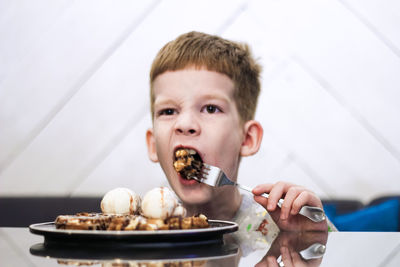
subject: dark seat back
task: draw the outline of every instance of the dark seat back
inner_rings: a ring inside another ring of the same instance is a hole
[[[54,221],[58,215],[67,214],[74,214],[80,212],[99,212],[101,211],[100,207],[101,197],[0,197],[0,227],[26,227],[34,223]]]

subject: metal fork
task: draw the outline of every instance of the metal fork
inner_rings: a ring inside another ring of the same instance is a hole
[[[203,163],[201,174],[200,173],[201,177],[190,177],[202,183],[204,183],[214,187],[218,187],[228,185],[236,186],[242,189],[247,191],[252,192],[252,189],[246,186],[244,186],[230,180],[226,175],[220,168]],[[325,220],[326,218],[324,211],[321,208],[309,206],[303,206],[298,213],[304,216],[315,222],[320,222]],[[280,199],[277,204],[278,207],[281,208],[284,200]],[[261,196],[269,198],[269,194],[263,193]]]

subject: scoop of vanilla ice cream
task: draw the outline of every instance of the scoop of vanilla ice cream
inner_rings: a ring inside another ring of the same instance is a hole
[[[142,215],[148,218],[167,219],[165,218],[171,217],[174,213],[175,208],[178,206],[178,199],[170,189],[166,187],[157,187],[147,192],[143,198],[141,207],[141,211]]]
[[[141,200],[139,195],[127,188],[115,188],[105,194],[101,202],[101,209],[103,213],[110,214],[133,214],[138,212],[139,210]]]
[[[182,205],[178,204],[175,208],[173,212],[172,216],[181,217],[182,217],[182,218],[186,216],[187,212],[187,210]]]

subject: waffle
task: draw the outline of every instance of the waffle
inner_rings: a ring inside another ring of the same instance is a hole
[[[101,214],[93,213],[80,213],[73,215],[61,215],[56,218],[55,223],[57,229],[64,229],[85,230],[106,230],[111,221],[111,216]]]
[[[117,230],[121,231],[128,230],[145,230],[149,231],[154,230],[168,230],[189,229],[208,228],[209,226],[208,220],[206,216],[202,215],[180,218],[182,217],[172,217],[165,220],[157,219],[152,219],[146,218],[140,215],[112,215],[97,213],[79,213],[74,215],[61,215],[56,218],[55,225],[57,229],[88,230]]]
[[[182,218],[178,217],[167,218],[166,223],[169,227],[169,229],[190,229],[207,228],[210,226],[209,225],[207,217],[202,214],[196,216]]]

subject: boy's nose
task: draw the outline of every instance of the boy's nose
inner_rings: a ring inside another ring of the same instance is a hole
[[[198,135],[200,132],[200,127],[195,117],[189,114],[180,114],[176,124],[175,130],[177,134],[181,134],[191,136]]]

